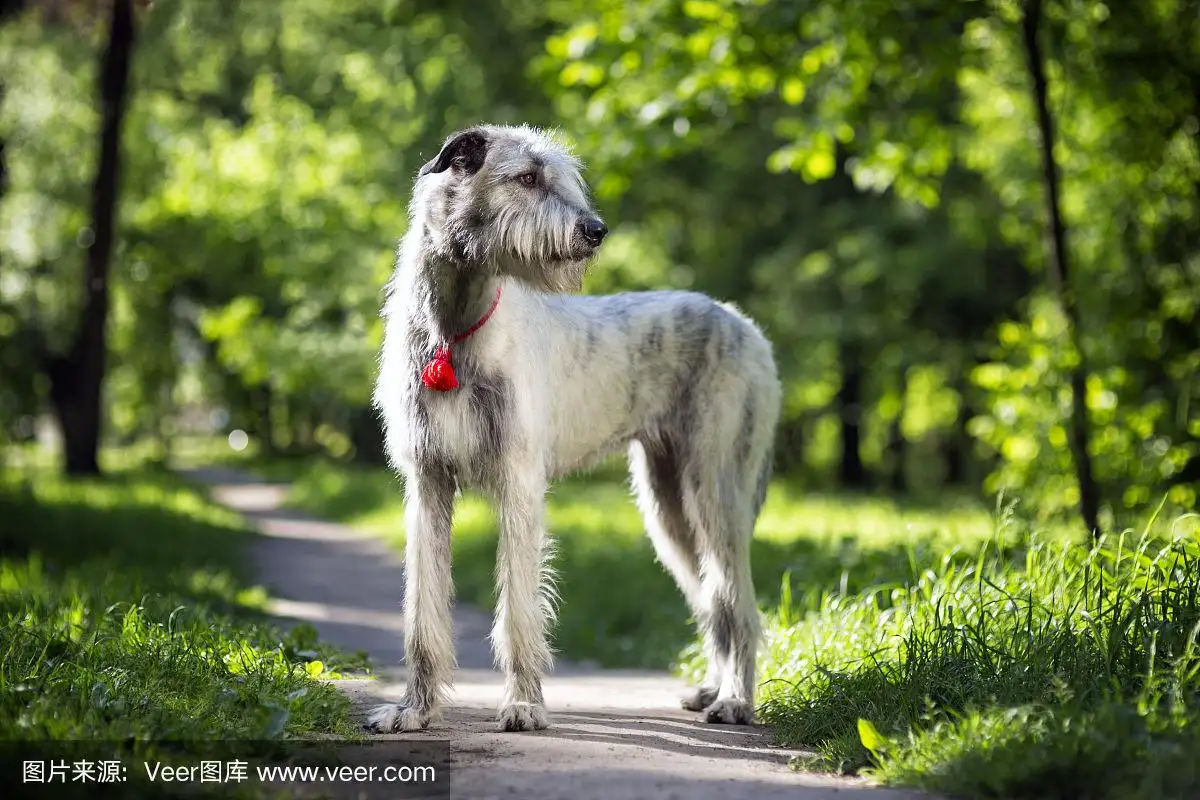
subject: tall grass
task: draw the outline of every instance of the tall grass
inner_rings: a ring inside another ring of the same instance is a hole
[[[907,584],[874,586],[859,592],[820,592],[798,599],[785,593],[771,617],[762,673],[767,676],[761,712],[783,742],[814,747],[818,755],[806,764],[845,771],[872,765],[874,774],[886,781],[977,797],[1185,797],[1200,791],[1195,764],[1200,757],[1200,654],[1195,645],[1200,626],[1200,552],[1194,519],[1180,519],[1166,541],[1151,529],[1108,538],[1089,548],[1069,541],[1020,536],[1015,547],[1002,532],[968,564],[948,556]],[[687,668],[700,669],[698,657]]]

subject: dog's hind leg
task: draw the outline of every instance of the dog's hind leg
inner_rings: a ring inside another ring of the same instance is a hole
[[[707,663],[707,671],[704,680],[685,695],[681,704],[685,709],[697,711],[705,709],[716,699],[721,682],[722,664],[712,646],[712,637],[705,635],[708,627],[705,621],[709,613],[700,578],[700,561],[697,537],[684,512],[678,462],[673,448],[667,442],[649,439],[633,442],[629,447],[630,470],[637,503],[642,514],[648,535],[655,548],[659,560],[675,579],[699,627]]]
[[[404,602],[405,638],[405,658],[407,669],[407,691],[399,704],[380,706],[371,713],[367,723],[368,729],[385,732],[418,730],[437,720],[451,679],[455,660],[452,633],[451,528],[456,481],[448,469],[434,467],[407,475],[405,487],[406,540]]]
[[[751,545],[754,527],[770,474],[770,455],[775,419],[773,390],[748,387],[741,403],[701,405],[691,425],[679,432],[689,437],[681,447],[680,470],[684,513],[697,535],[700,563],[701,597],[710,612],[704,620],[715,658],[723,665],[717,697],[706,709],[707,722],[743,724],[753,721],[756,660],[761,628],[751,570]]]
[[[501,527],[496,569],[499,594],[492,639],[497,663],[505,675],[504,696],[497,719],[501,731],[523,731],[547,728],[549,722],[542,693],[542,675],[551,668],[552,657],[546,636],[554,613],[554,594],[549,565],[550,546],[544,527],[544,507],[545,483],[527,471],[515,470],[498,495]]]
[[[684,491],[686,512],[700,533],[701,561],[701,594],[710,611],[703,621],[714,657],[722,664],[721,680],[715,700],[706,709],[706,720],[714,723],[747,724],[753,721],[756,659],[761,630],[750,566],[750,545],[752,522],[749,526],[737,509],[739,504],[733,487],[738,483],[736,474],[714,472],[706,475]]]

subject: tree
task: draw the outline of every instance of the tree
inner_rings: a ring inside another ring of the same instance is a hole
[[[1046,237],[1046,261],[1049,277],[1067,323],[1067,337],[1076,359],[1074,366],[1070,369],[1071,409],[1070,427],[1071,445],[1079,489],[1081,516],[1087,529],[1095,536],[1100,535],[1099,518],[1100,494],[1094,476],[1089,448],[1090,434],[1087,406],[1087,369],[1080,344],[1080,316],[1070,279],[1067,233],[1060,209],[1059,170],[1055,154],[1055,131],[1047,97],[1047,83],[1041,47],[1038,39],[1043,10],[1043,0],[1027,0],[1022,24],[1023,38],[1031,82],[1039,135],[1048,226]]]
[[[73,475],[99,474],[98,453],[103,414],[102,393],[106,367],[111,264],[115,243],[121,164],[121,136],[125,113],[135,32],[131,0],[112,0],[107,44],[101,64],[98,92],[102,115],[99,143],[99,159],[92,189],[91,216],[91,239],[87,248],[82,290],[83,304],[74,340],[66,356],[48,355],[46,369],[50,382],[50,394],[62,429],[66,473]]]
[[[736,0],[669,0],[649,6],[605,0],[584,4],[562,1],[555,12],[567,28],[548,42],[547,72],[558,86],[561,114],[580,121],[608,170],[631,175],[669,154],[694,148],[720,164],[741,124],[767,129],[775,140],[759,154],[769,171],[791,171],[816,185],[849,175],[858,191],[949,209],[953,233],[974,245],[961,255],[928,250],[918,302],[913,309],[925,319],[904,327],[900,341],[931,334],[960,352],[946,360],[970,371],[978,392],[974,419],[954,422],[1000,455],[987,487],[1020,489],[1046,514],[1073,507],[1091,529],[1099,525],[1099,485],[1106,486],[1105,507],[1115,514],[1143,506],[1160,489],[1185,508],[1200,496],[1181,479],[1200,451],[1193,409],[1200,355],[1194,334],[1200,272],[1195,253],[1200,174],[1196,0],[1155,3],[1085,3],[1043,0],[1044,35],[1054,44],[1042,52],[1045,106],[1057,108],[1054,135],[1061,143],[1058,224],[1072,233],[1066,305],[1042,303],[1042,294],[1057,298],[1053,253],[1038,234],[1046,228],[1045,170],[1037,140],[1039,122],[1023,35],[1022,4],[1013,0],[950,3],[939,0],[809,0],[791,4]],[[979,295],[989,312],[961,314],[994,324],[971,334],[953,334],[955,313],[925,313],[956,305],[937,302],[939,286],[1007,251],[1003,259],[1040,276],[1019,304],[988,303],[990,285]],[[882,274],[883,307],[901,307],[910,277],[891,268]],[[860,296],[851,309],[826,300],[819,307],[858,315],[865,310]],[[874,325],[879,342],[898,341],[896,330]],[[1048,334],[1060,330],[1078,346],[1065,348]],[[1094,440],[1085,443],[1088,409],[1095,417]],[[975,187],[957,177],[963,170],[977,176]],[[858,259],[877,258],[877,250],[860,250]],[[1069,308],[1076,321],[1054,319]],[[759,284],[783,293],[780,281]]]

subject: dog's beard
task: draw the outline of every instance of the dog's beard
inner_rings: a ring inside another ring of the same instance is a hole
[[[552,293],[576,293],[582,291],[584,278],[591,257],[575,258],[553,259],[535,263],[516,259],[507,264],[501,265],[501,271],[540,291]]]

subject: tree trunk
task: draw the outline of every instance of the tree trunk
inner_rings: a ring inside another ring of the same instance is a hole
[[[1068,326],[1068,337],[1077,357],[1077,364],[1071,369],[1069,377],[1072,394],[1070,429],[1070,442],[1080,494],[1080,513],[1086,527],[1095,537],[1100,535],[1098,516],[1100,503],[1100,493],[1093,474],[1089,443],[1090,435],[1086,396],[1087,370],[1081,345],[1080,316],[1071,284],[1065,225],[1060,211],[1058,166],[1054,155],[1055,135],[1047,98],[1047,85],[1042,54],[1038,40],[1038,30],[1042,15],[1043,0],[1027,0],[1023,25],[1023,37],[1040,135],[1043,178],[1049,225],[1046,247],[1048,273]]]
[[[172,459],[173,441],[172,420],[174,416],[173,387],[168,380],[159,388],[154,435],[159,441],[163,465],[169,465]]]
[[[273,456],[279,454],[275,437],[275,421],[272,414],[273,406],[273,393],[268,385],[259,387],[255,387],[250,390],[251,407],[253,416],[253,424],[252,431],[261,443],[263,455]]]
[[[299,454],[310,454],[315,451],[316,410],[312,405],[297,400],[293,400],[291,415],[292,448]]]
[[[866,486],[866,473],[860,454],[861,436],[861,401],[864,376],[861,363],[861,348],[855,343],[842,343],[839,356],[842,370],[842,379],[836,397],[836,401],[840,422],[842,452],[839,474],[840,483],[844,488],[860,489]]]
[[[781,420],[777,436],[778,446],[776,450],[776,458],[777,468],[781,474],[803,471],[806,451],[806,420],[804,416],[793,418],[785,418]]]
[[[51,359],[47,371],[51,381],[51,395],[62,429],[66,473],[70,475],[99,474],[98,453],[102,420],[102,391],[107,355],[107,323],[109,304],[109,274],[114,246],[119,187],[121,130],[127,101],[130,64],[135,34],[130,0],[113,0],[108,41],[101,65],[99,91],[102,114],[99,161],[92,191],[92,239],[88,246],[84,274],[84,296],[79,325],[73,344],[65,358]]]
[[[959,487],[967,482],[968,453],[971,445],[971,439],[967,429],[968,424],[974,413],[967,400],[968,384],[965,374],[960,371],[954,382],[954,388],[959,396],[959,410],[953,429],[947,433],[943,450],[943,456],[945,467],[945,483]]]
[[[354,451],[354,461],[372,465],[386,465],[387,459],[384,443],[384,435],[378,414],[373,407],[367,406],[352,411],[350,422],[350,436]]]
[[[907,370],[902,368],[899,377],[899,385],[900,407],[895,417],[889,425],[888,442],[886,447],[891,467],[889,484],[892,492],[902,494],[908,491],[908,484],[906,468],[907,442],[903,434],[902,424],[905,412],[907,400]]]
[[[8,179],[6,155],[6,143],[3,137],[0,137],[0,201],[7,191]],[[5,90],[3,84],[0,82],[0,107],[3,103]]]

